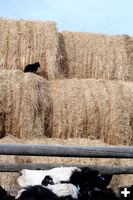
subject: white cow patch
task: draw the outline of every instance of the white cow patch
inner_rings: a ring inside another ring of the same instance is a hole
[[[48,185],[48,187],[46,187],[59,197],[70,196],[72,196],[73,199],[77,199],[78,198],[78,194],[79,192],[75,185],[69,183],[63,184],[57,183],[59,184],[52,185]]]
[[[21,172],[22,175],[17,179],[17,181],[20,187],[24,187],[37,185],[41,185],[42,181],[45,177],[46,176],[50,176],[53,180],[54,184],[56,184],[60,182],[61,181],[67,181],[71,178],[70,177],[75,170],[80,171],[82,170],[76,167],[57,167],[59,168],[54,168],[50,170],[33,170],[23,169]]]

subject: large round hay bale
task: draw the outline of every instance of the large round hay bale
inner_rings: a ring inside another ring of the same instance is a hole
[[[59,45],[57,31],[55,22],[32,21],[26,20],[9,20],[1,18],[0,19],[0,69],[19,69],[23,70],[25,66],[25,65],[33,63],[39,61],[41,66],[38,70],[38,73],[42,76],[48,79],[56,79],[62,76],[61,74],[63,69],[61,69],[59,51]]]
[[[51,131],[49,129],[50,123],[51,105],[51,99],[49,93],[49,87],[47,81],[43,78],[39,76],[29,73],[26,74],[19,70],[0,70],[0,138],[10,134],[15,136],[19,138],[25,138],[23,137],[29,138],[36,137],[39,135],[44,135]]]
[[[91,79],[86,80],[70,79],[68,80],[58,80],[50,82],[50,88],[53,101],[52,133],[51,137],[66,138],[72,137],[74,138],[78,137],[85,138],[90,138],[97,139],[102,138],[106,142],[110,144],[132,145],[133,123],[133,82],[111,81],[97,80]]]
[[[60,42],[60,47],[62,50],[62,65],[65,65],[66,70],[64,75],[68,78],[92,78],[110,80],[115,80],[113,79],[122,80],[128,80],[133,81],[133,68],[131,65],[131,59],[130,54],[132,53],[133,55],[133,45],[131,46],[130,36],[124,35],[119,35],[113,36],[102,34],[96,34],[81,32],[70,32],[64,31],[59,34]],[[130,47],[130,53],[129,52],[129,45]]]

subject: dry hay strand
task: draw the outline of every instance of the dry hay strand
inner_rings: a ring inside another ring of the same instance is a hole
[[[1,18],[0,19],[0,69],[19,69],[23,70],[25,65],[39,61],[41,66],[39,70],[38,69],[38,74],[48,79],[52,80],[61,77],[63,78],[61,74],[62,72],[59,56],[59,47],[58,36],[55,22],[27,21],[29,20],[9,20]]]
[[[50,132],[49,125],[50,127],[50,121],[51,105],[52,105],[50,96],[49,95],[49,87],[47,81],[43,78],[34,74],[30,73],[26,73],[26,74],[19,70],[0,70],[0,127],[0,138],[10,134],[15,136],[19,138],[23,138],[24,137],[28,138],[36,137],[40,135],[47,135],[47,132]]]
[[[62,65],[65,65],[66,69],[65,74],[66,77],[71,78],[75,77],[78,78],[92,78],[110,80],[116,80],[114,79],[120,80],[133,81],[133,67],[130,64],[130,57],[127,51],[127,41],[130,37],[126,35],[121,35],[111,36],[103,34],[94,34],[82,32],[61,32],[59,35],[61,50],[62,48]],[[132,47],[132,53],[133,51],[133,45]]]
[[[67,138],[71,137],[76,138],[76,137],[97,139],[101,138],[107,143],[115,145],[119,144],[124,145],[132,145],[133,125],[133,82],[113,81],[109,81],[89,79],[87,80],[70,79],[68,80],[58,80],[50,82],[50,88],[53,101],[53,112],[52,133],[51,137],[63,138]]]

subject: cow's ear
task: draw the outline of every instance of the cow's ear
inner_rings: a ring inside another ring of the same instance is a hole
[[[110,183],[113,175],[111,174],[100,174],[97,179],[97,187],[101,189],[103,189],[107,187]]]

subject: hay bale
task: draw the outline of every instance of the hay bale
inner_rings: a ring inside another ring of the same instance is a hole
[[[81,78],[92,78],[109,80],[113,80],[115,79],[120,80],[133,81],[133,68],[130,64],[130,57],[127,51],[127,44],[130,38],[126,35],[122,35],[112,36],[101,34],[95,34],[80,32],[61,32],[59,37],[60,41],[60,45],[62,50],[62,65],[65,65],[66,69],[65,76],[68,78],[74,78],[72,77]],[[130,49],[133,55],[133,46]]]
[[[0,138],[10,134],[20,138],[26,137],[27,138],[36,137],[39,135],[44,135],[51,131],[49,129],[50,123],[50,118],[51,100],[49,93],[48,84],[46,80],[39,76],[29,73],[25,74],[19,70],[0,70]]]
[[[0,19],[0,69],[19,69],[23,70],[25,65],[37,62],[39,61],[41,66],[38,73],[42,76],[48,79],[52,80],[60,77],[62,69],[59,60],[59,45],[57,32],[56,25],[54,22],[29,21],[27,20],[9,20],[1,18]]]
[[[117,144],[126,145],[132,145],[133,121],[133,82],[111,81],[97,80],[91,79],[86,80],[70,79],[68,80],[58,80],[50,82],[50,88],[53,101],[53,106],[52,133],[51,137],[61,138],[65,139],[70,137],[75,138],[77,137],[97,139],[102,138],[106,142],[110,144],[119,145]]]
[[[50,22],[22,20],[11,20],[0,18],[0,69],[19,69],[23,70],[25,65],[40,61],[41,67],[38,71],[38,74],[50,80],[69,78],[95,78],[97,79],[102,78],[108,80],[113,80],[115,79],[132,81],[133,79],[132,59],[133,51],[132,38],[126,35],[110,36],[102,34],[98,34],[71,32],[64,32],[58,33],[57,31],[55,22]]]

